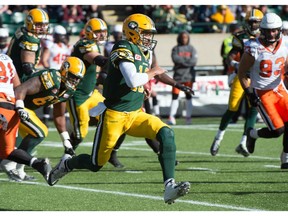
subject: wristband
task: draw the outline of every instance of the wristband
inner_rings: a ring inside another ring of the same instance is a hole
[[[70,138],[70,136],[68,132],[66,131],[65,131],[61,133],[60,136],[62,140],[63,143],[65,140],[69,140]]]
[[[24,101],[22,100],[16,100],[16,101],[15,105],[16,109],[24,109]]]

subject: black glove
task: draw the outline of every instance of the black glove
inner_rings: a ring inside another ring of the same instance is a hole
[[[243,91],[245,91],[245,93],[247,96],[251,106],[256,107],[260,105],[261,101],[259,97],[253,92],[250,92],[249,88],[247,88]]]
[[[177,83],[173,86],[184,92],[188,94],[190,94],[194,95],[194,91],[189,87],[179,83]]]

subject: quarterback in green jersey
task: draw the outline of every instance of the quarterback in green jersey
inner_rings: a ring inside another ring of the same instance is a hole
[[[64,154],[59,163],[51,171],[48,182],[51,186],[57,183],[59,179],[74,169],[88,169],[94,172],[99,171],[108,161],[111,153],[117,141],[122,134],[159,140],[160,146],[159,160],[162,169],[164,186],[165,186],[164,199],[165,203],[172,204],[178,198],[187,194],[190,188],[190,182],[184,182],[176,183],[174,177],[175,167],[176,147],[174,139],[174,131],[157,117],[146,113],[141,109],[143,104],[145,90],[143,86],[152,78],[159,75],[164,74],[166,70],[158,66],[150,68],[151,51],[155,48],[157,41],[153,39],[156,31],[154,22],[148,17],[142,14],[133,14],[126,18],[123,24],[123,32],[125,36],[125,40],[121,40],[115,44],[109,57],[107,78],[104,82],[103,93],[105,106],[107,107],[100,116],[100,120],[96,132],[91,155],[83,154],[73,157],[68,154]]]
[[[22,83],[24,81],[36,71],[35,66],[39,63],[41,50],[40,43],[40,37],[45,36],[48,32],[49,19],[48,15],[43,9],[36,8],[29,11],[26,17],[24,26],[17,29],[10,42],[7,54],[8,54],[13,61],[15,66],[19,77]]]
[[[48,134],[48,129],[44,123],[38,117],[35,112],[38,108],[54,104],[53,114],[54,122],[57,129],[63,142],[64,148],[71,148],[70,142],[65,142],[66,123],[65,114],[67,100],[72,97],[75,92],[76,88],[80,81],[85,76],[86,68],[82,60],[76,57],[67,57],[62,64],[60,70],[48,69],[41,70],[33,74],[30,78],[15,89],[15,95],[22,101],[24,109],[30,115],[25,120],[21,119],[19,129],[19,133],[22,139],[23,139],[18,148],[24,150],[30,154],[37,145],[41,143]],[[33,179],[23,179],[27,176],[24,170],[24,165],[11,162],[7,166],[7,160],[4,162],[7,169],[18,171],[14,175],[19,175],[22,180],[31,180]]]

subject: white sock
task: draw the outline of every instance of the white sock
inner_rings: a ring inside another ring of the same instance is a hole
[[[20,179],[25,179],[23,178],[27,175],[26,174],[24,170],[25,165],[23,164],[18,164],[17,162],[16,168],[18,172],[20,177],[22,178]]]
[[[223,139],[225,132],[225,130],[222,131],[220,130],[219,129],[215,137],[216,139],[221,140]]]
[[[191,118],[192,110],[192,99],[186,99],[186,118]]]
[[[243,135],[241,139],[240,144],[245,145],[246,144],[247,136],[248,135]]]
[[[11,170],[16,169],[17,162],[16,164],[16,162],[5,159],[1,161],[1,166],[4,171],[7,172]]]
[[[178,98],[177,100],[172,100],[171,105],[170,113],[170,117],[175,117],[175,115],[176,115],[179,104]]]

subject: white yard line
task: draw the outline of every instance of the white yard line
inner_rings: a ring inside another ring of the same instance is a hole
[[[112,194],[113,195],[124,196],[142,198],[146,199],[157,200],[164,202],[163,197],[157,196],[153,196],[141,194],[134,193],[122,192],[116,191],[102,190],[87,188],[70,186],[57,184],[52,187],[55,188],[60,188],[72,190],[83,191],[98,193]],[[185,203],[193,205],[205,206],[212,207],[217,207],[231,210],[250,211],[264,211],[266,210],[248,208],[237,206],[229,205],[225,205],[207,202],[203,202],[191,200],[186,200],[178,199],[180,200],[176,200],[176,202],[181,203]],[[47,187],[51,187],[46,184],[37,182],[22,182],[19,184],[25,184],[38,185]],[[7,181],[9,180],[5,179],[0,178],[0,181]]]
[[[121,147],[121,149],[137,151],[147,151],[151,152],[153,151],[149,148],[140,148],[135,146],[147,146],[147,145],[144,140],[142,141],[135,141],[124,143]],[[46,141],[44,140],[40,145],[44,147],[50,147],[63,148],[63,146],[61,142]],[[212,157],[210,153],[208,152],[194,152],[180,151],[175,152],[178,154],[203,155],[210,156]],[[262,159],[279,161],[279,158],[266,157],[262,156],[258,156],[250,155],[249,158]],[[231,157],[240,158],[238,157],[245,159],[244,157],[235,153],[235,155],[225,154],[218,153],[216,157]],[[83,142],[82,141],[81,146],[90,147],[92,146],[92,142]]]

